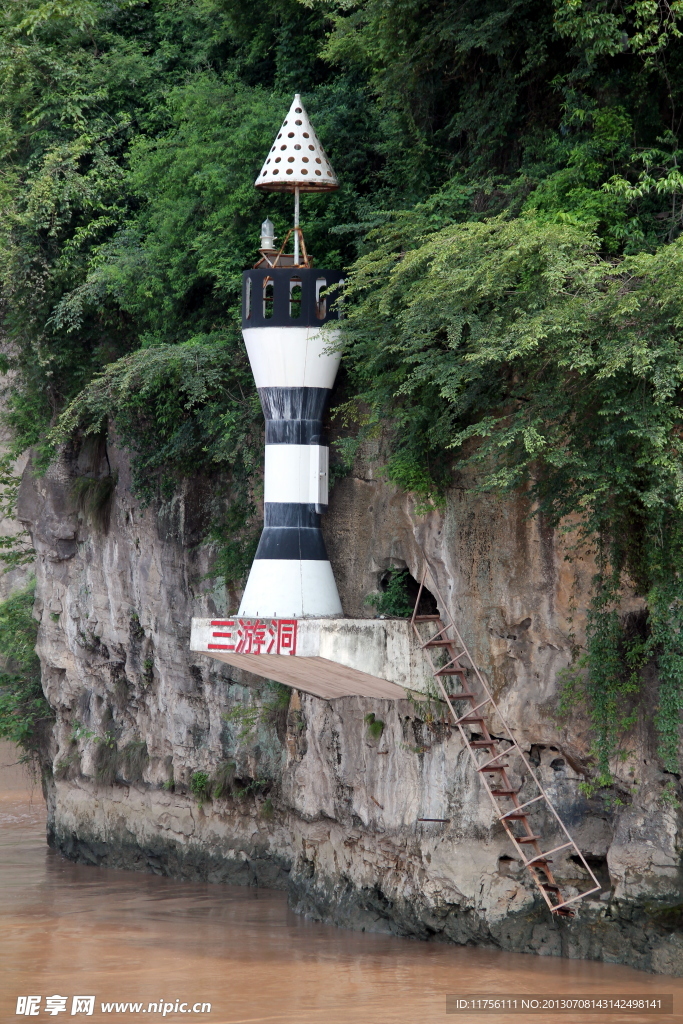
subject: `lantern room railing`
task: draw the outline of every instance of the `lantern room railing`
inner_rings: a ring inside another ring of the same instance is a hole
[[[314,268],[290,267],[247,270],[243,275],[242,316],[242,328],[263,327],[315,327],[340,318],[340,312],[338,298],[344,279],[342,272]]]

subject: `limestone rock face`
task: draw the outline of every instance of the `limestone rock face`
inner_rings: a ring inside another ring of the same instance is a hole
[[[131,494],[126,456],[110,449],[109,460],[118,477],[110,511],[97,524],[75,510],[70,494],[75,475],[105,473],[106,466],[66,458],[39,480],[25,470],[18,516],[29,528],[36,551],[38,646],[46,695],[56,713],[51,760],[49,839],[67,856],[83,861],[214,881],[286,887],[297,911],[342,925],[544,954],[603,959],[663,973],[683,973],[681,838],[678,780],[658,770],[650,715],[635,729],[611,799],[583,797],[580,788],[590,756],[590,733],[582,715],[560,722],[557,716],[558,678],[581,631],[592,566],[567,559],[559,538],[539,520],[528,519],[523,503],[473,496],[462,481],[453,487],[443,513],[417,514],[409,499],[365,470],[336,484],[324,527],[345,613],[358,618],[375,614],[365,600],[387,567],[406,567],[417,577],[425,551],[442,595],[488,679],[516,737],[534,763],[550,796],[605,888],[582,903],[574,921],[554,921],[539,900],[493,812],[460,739],[409,700],[321,699],[278,687],[189,650],[190,618],[227,614],[225,592],[209,579],[214,551],[204,543],[211,485],[194,480],[168,504],[142,510]],[[583,868],[559,854],[553,868],[565,886],[578,885]],[[371,711],[384,725],[380,738],[372,736],[364,719]],[[443,824],[417,822],[419,817],[446,818]],[[639,611],[635,597],[624,610]]]

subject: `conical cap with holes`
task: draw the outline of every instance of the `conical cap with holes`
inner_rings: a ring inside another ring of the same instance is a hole
[[[277,191],[293,191],[297,187],[302,191],[314,192],[338,189],[338,180],[305,111],[300,97],[297,93],[255,184],[257,189]]]

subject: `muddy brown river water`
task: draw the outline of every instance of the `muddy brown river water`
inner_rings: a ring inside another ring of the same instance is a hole
[[[683,980],[646,974],[606,964],[519,955],[355,933],[308,921],[290,912],[283,892],[178,882],[154,876],[73,865],[45,847],[45,809],[38,790],[30,791],[25,776],[16,768],[0,770],[0,1018],[4,1024],[33,1018],[39,1021],[196,1022],[215,1024],[426,1024],[437,1021],[458,1024],[556,1024],[580,1022],[683,1022]],[[496,1014],[446,1013],[446,995],[461,993],[490,994],[501,998],[516,995],[674,995],[675,1014]],[[7,764],[7,746],[2,745],[0,765]]]

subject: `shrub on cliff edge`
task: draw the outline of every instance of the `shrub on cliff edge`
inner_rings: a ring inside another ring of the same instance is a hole
[[[17,744],[24,752],[24,760],[36,762],[40,743],[39,727],[53,718],[52,711],[43,693],[41,682],[40,663],[35,651],[38,624],[33,616],[35,581],[31,581],[26,587],[16,592],[0,604],[0,656],[3,666],[0,670],[0,736]]]

